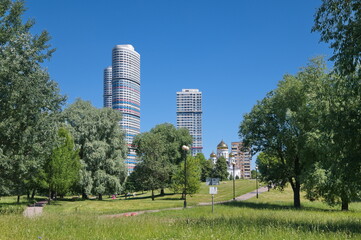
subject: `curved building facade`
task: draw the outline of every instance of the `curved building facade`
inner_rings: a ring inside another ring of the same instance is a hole
[[[128,172],[132,172],[137,162],[135,150],[132,146],[133,137],[140,133],[140,55],[134,49],[133,45],[116,45],[112,51],[112,87],[111,85],[112,93],[112,101],[111,105],[113,109],[118,110],[122,112],[122,119],[120,124],[125,133],[125,138],[128,145],[128,153],[126,161]]]

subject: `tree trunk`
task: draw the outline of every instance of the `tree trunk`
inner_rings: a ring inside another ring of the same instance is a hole
[[[49,189],[48,203],[50,206],[51,202],[51,190]]]
[[[297,208],[301,208],[300,195],[300,183],[297,181],[296,180],[295,189],[293,189],[294,193],[294,207]]]
[[[341,198],[342,202],[341,209],[343,211],[348,211],[349,209],[349,202],[345,199]]]
[[[294,199],[294,206],[295,208],[299,208],[301,207],[300,198],[300,184],[298,180],[297,179],[293,180],[294,179],[290,178],[289,181],[291,185],[293,191]]]
[[[88,197],[86,193],[82,193],[82,198],[83,200],[88,199]]]
[[[98,194],[98,198],[99,200],[103,200],[102,195],[103,194]]]
[[[33,189],[31,197],[31,199],[34,199],[35,197],[36,191],[37,190]]]
[[[27,192],[27,199],[30,199],[30,192]]]
[[[155,200],[154,195],[154,190],[152,188],[152,201],[154,201]]]
[[[20,203],[20,195],[17,195],[17,203]]]
[[[161,190],[160,195],[162,196],[166,195],[165,194],[164,188],[161,188]]]
[[[300,160],[298,156],[296,156],[294,166],[294,171],[295,175],[294,180],[295,180],[293,186],[292,186],[294,194],[294,207],[297,208],[301,208],[300,195],[300,181],[299,177],[301,173],[301,171]]]

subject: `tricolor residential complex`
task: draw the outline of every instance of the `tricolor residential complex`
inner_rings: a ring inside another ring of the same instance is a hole
[[[177,128],[188,128],[189,132],[193,139],[193,142],[191,148],[192,154],[193,156],[198,153],[202,153],[202,148],[203,150],[202,143],[202,93],[197,89],[182,89],[182,91],[177,93]]]
[[[126,161],[128,172],[132,172],[137,162],[135,150],[132,146],[133,137],[140,133],[140,54],[135,51],[133,45],[116,45],[112,51],[112,67],[107,67],[104,71],[104,107],[110,107],[121,112],[122,112],[122,120],[120,121],[120,125],[125,132],[126,140],[128,147],[128,153]]]

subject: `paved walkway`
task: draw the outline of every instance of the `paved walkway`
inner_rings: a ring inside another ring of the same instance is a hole
[[[47,201],[45,200],[41,201],[40,201],[27,207],[23,213],[24,216],[29,218],[38,217],[36,216],[41,216],[43,211],[43,207],[47,204]]]
[[[179,208],[170,208],[154,210],[148,210],[132,212],[123,213],[119,214],[103,215],[101,217],[110,218],[126,217],[138,215],[146,213],[150,213],[163,211],[174,210],[180,210],[184,209],[181,207],[177,207]],[[236,197],[236,201],[244,201],[254,197],[256,197],[257,193],[256,189],[255,191],[247,193],[238,197]],[[195,206],[190,206],[186,208],[192,208],[198,206],[205,206],[212,205],[212,203],[210,202],[205,202],[203,203],[199,203],[199,204]],[[262,187],[258,189],[258,194],[268,191],[268,187]],[[229,202],[233,202],[233,198],[232,200],[214,202],[214,204],[220,204]]]

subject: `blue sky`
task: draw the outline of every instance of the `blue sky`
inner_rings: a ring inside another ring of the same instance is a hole
[[[115,44],[132,44],[141,55],[141,131],[148,131],[157,124],[168,122],[176,124],[176,92],[184,88],[198,88],[203,94],[203,138],[204,152],[207,158],[222,139],[229,145],[233,141],[239,141],[238,128],[244,114],[250,111],[253,105],[275,87],[285,73],[293,74],[311,58],[320,55],[329,57],[332,53],[326,44],[319,43],[319,33],[311,33],[314,14],[322,1],[318,0],[292,1],[288,0],[217,0],[129,0],[79,1],[64,0],[60,1],[34,0],[26,2],[27,10],[25,18],[34,18],[36,22],[33,32],[38,34],[42,30],[47,30],[52,37],[51,44],[56,50],[50,62],[45,63],[52,78],[58,82],[62,93],[67,95],[69,105],[78,97],[90,101],[97,107],[102,107],[103,81],[103,69],[111,64],[111,50]]]

